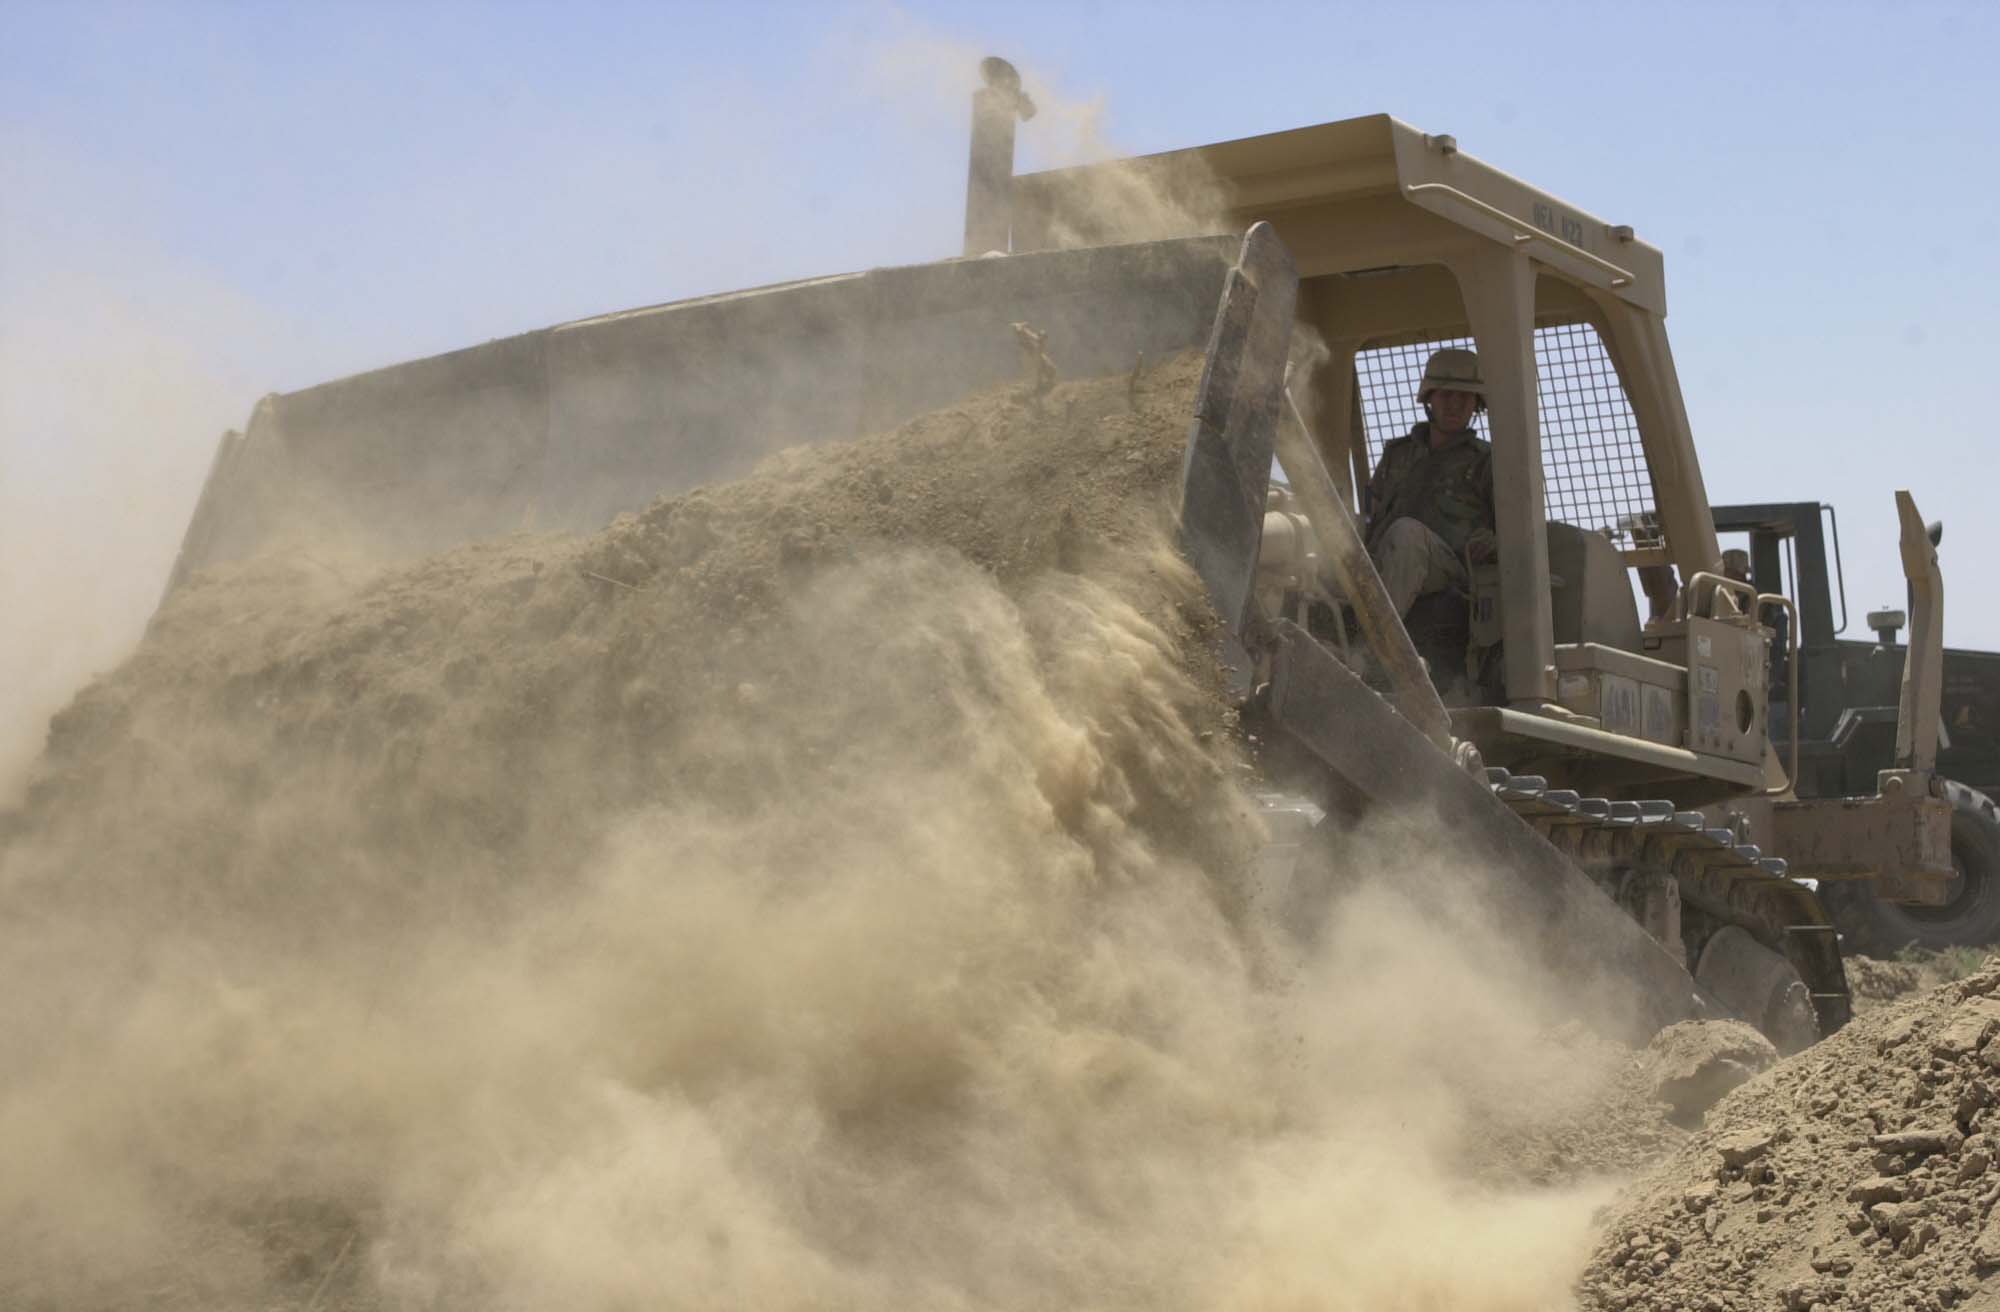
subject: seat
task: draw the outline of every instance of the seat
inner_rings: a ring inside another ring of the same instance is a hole
[[[1551,613],[1554,643],[1560,645],[1592,643],[1642,655],[1641,625],[1628,569],[1617,547],[1602,534],[1559,521],[1549,521],[1546,528],[1551,582]]]

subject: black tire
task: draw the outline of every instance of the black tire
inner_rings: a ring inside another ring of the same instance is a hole
[[[1957,873],[1949,903],[1938,907],[1901,906],[1874,898],[1866,881],[1823,883],[1822,896],[1851,950],[1886,958],[1909,946],[1934,951],[1957,946],[1986,946],[2000,941],[2000,808],[1984,794],[1953,781],[1943,781],[1943,795],[1953,806],[1951,833],[1952,860]]]

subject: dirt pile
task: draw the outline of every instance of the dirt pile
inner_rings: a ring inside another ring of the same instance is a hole
[[[2000,957],[1975,975],[1883,1008],[1736,1091],[1713,1109],[1704,1128],[1615,1209],[1580,1289],[1588,1308],[1707,1312],[1712,1309],[1935,1309],[2000,1305],[2000,1109]]]
[[[1936,979],[1926,979],[1917,964],[1858,956],[1850,956],[1843,962],[1857,1014],[1867,1014],[1921,989],[1943,981]]]
[[[1847,957],[1846,968],[1858,1015],[1875,1011],[1913,993],[1957,981],[1979,972],[1997,944],[1983,947],[1959,946],[1937,951],[1909,949],[1891,961],[1858,956]]]
[[[144,779],[188,736],[234,744],[227,763],[203,759],[203,773],[253,811],[290,783],[372,791],[370,837],[403,851],[410,844],[538,854],[560,841],[577,773],[588,776],[594,813],[696,787],[736,797],[764,765],[713,739],[688,752],[687,732],[719,704],[755,705],[764,681],[790,682],[830,655],[791,641],[795,611],[845,566],[897,557],[905,577],[863,586],[958,591],[954,569],[982,571],[1004,595],[1070,579],[1080,591],[1108,586],[1167,633],[1176,661],[1208,703],[1170,692],[1166,704],[1214,729],[1216,672],[1204,639],[1213,621],[1164,535],[1199,358],[1189,356],[1118,383],[1063,385],[1040,405],[1006,388],[866,441],[780,453],[748,480],[663,501],[591,538],[518,538],[476,545],[383,574],[325,548],[222,571],[175,596],[128,667],[88,689],[54,721],[29,808],[42,826],[146,791]],[[928,631],[885,610],[881,624],[920,644]],[[897,700],[894,655],[874,681],[884,702]]]

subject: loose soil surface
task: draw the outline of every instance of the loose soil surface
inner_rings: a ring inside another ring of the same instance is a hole
[[[1856,1015],[1865,1015],[1893,1004],[1911,994],[1956,981],[1978,972],[1995,947],[1958,947],[1940,952],[1913,950],[1895,960],[1881,960],[1858,955],[1846,957],[1846,969]]]
[[[1974,975],[1884,1005],[1724,1098],[1694,1136],[1620,1200],[1580,1288],[1586,1308],[1705,1312],[1715,1309],[1845,1309],[2000,1307],[2000,1171],[1995,1171],[1996,1089],[2000,1089],[2000,966],[2000,957]],[[1857,972],[1866,980],[1902,975],[1874,964]]]

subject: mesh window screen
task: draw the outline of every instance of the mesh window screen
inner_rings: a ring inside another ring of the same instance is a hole
[[[1601,339],[1590,324],[1564,324],[1536,330],[1539,408],[1548,518],[1607,533],[1620,548],[1660,545],[1651,480],[1634,416]],[[1370,467],[1378,463],[1384,442],[1405,433],[1424,416],[1414,397],[1429,353],[1443,346],[1473,347],[1471,339],[1460,337],[1358,352],[1356,362]],[[1473,421],[1480,437],[1488,437],[1484,413]]]

